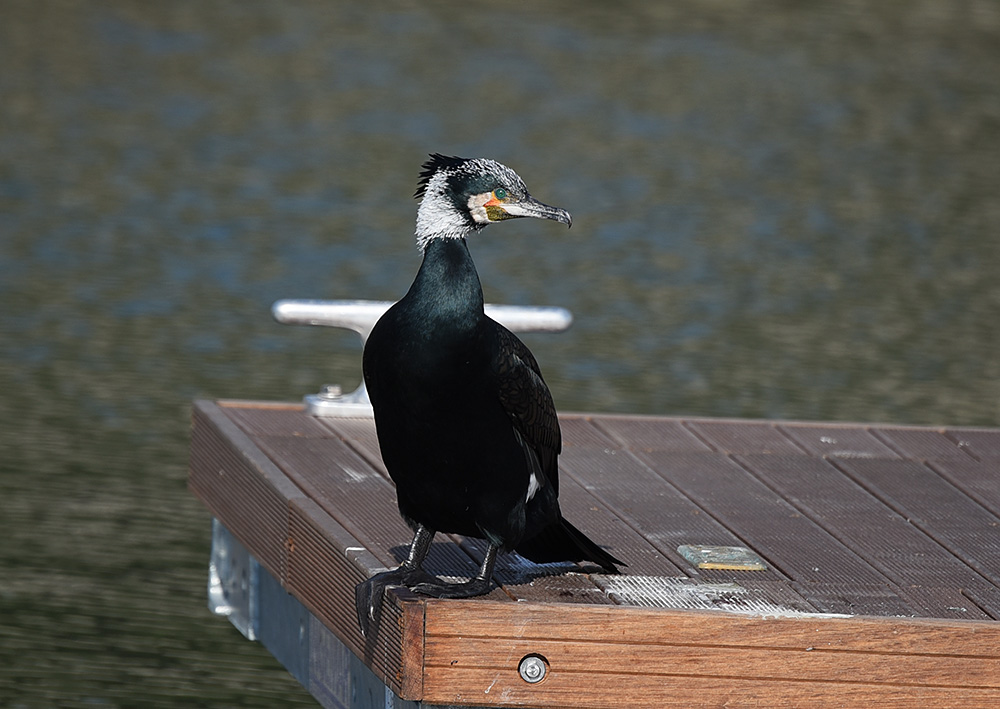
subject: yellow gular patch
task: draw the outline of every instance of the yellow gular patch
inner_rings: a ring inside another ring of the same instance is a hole
[[[512,215],[509,213],[502,207],[500,202],[495,200],[492,202],[488,202],[485,206],[485,210],[490,221],[498,221],[512,218]]]

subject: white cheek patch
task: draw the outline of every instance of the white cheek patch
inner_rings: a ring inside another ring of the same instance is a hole
[[[468,203],[468,208],[473,219],[476,223],[483,224],[491,223],[485,207],[486,202],[490,201],[494,195],[490,192],[470,196]]]
[[[432,177],[427,186],[424,198],[420,202],[417,213],[416,227],[417,243],[419,248],[423,249],[430,237],[452,237],[459,238],[466,235],[469,229],[464,215],[447,199],[442,196],[446,186],[444,173],[439,172]]]

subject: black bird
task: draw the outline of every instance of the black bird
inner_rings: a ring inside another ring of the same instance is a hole
[[[381,317],[368,338],[363,357],[364,380],[373,406],[382,459],[396,486],[399,511],[415,534],[406,560],[396,569],[378,574],[357,586],[356,599],[362,631],[376,617],[385,585],[403,585],[421,594],[445,598],[469,597],[488,593],[497,552],[513,550],[534,562],[589,561],[614,574],[619,561],[562,518],[559,507],[557,457],[561,449],[561,434],[553,400],[531,352],[514,334],[484,314],[482,287],[465,239],[491,223],[517,217],[552,219],[571,226],[570,213],[532,199],[519,175],[505,166],[489,159],[465,159],[433,154],[423,166],[415,197],[420,199],[415,235],[424,260],[407,294]],[[484,538],[489,544],[479,574],[465,583],[447,583],[420,568],[437,531]]]

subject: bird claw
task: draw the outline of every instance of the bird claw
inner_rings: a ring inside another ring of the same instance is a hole
[[[368,637],[370,628],[377,620],[382,606],[385,588],[392,586],[400,586],[412,589],[416,586],[441,584],[440,579],[418,568],[402,567],[377,574],[357,585],[355,589],[356,608],[360,629],[363,636]]]
[[[360,629],[363,636],[368,636],[371,623],[375,621],[381,607],[384,585],[379,583],[378,575],[356,585],[355,592],[356,609]]]
[[[410,557],[397,568],[377,574],[357,585],[355,591],[356,610],[362,635],[368,637],[371,624],[377,622],[383,600],[383,590],[389,586],[401,586],[421,594],[438,598],[466,598],[483,595],[489,592],[498,546],[490,543],[485,555],[479,573],[469,581],[458,583],[448,583],[422,569],[420,565],[425,557],[434,533],[420,525],[411,544]]]

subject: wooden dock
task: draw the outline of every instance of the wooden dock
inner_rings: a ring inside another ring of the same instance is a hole
[[[200,401],[194,408],[190,487],[217,519],[322,630],[309,642],[307,668],[294,673],[325,706],[340,706],[331,663],[344,662],[344,647],[402,700],[430,705],[561,707],[776,706],[1000,706],[1000,476],[1000,430],[564,414],[560,497],[564,516],[628,564],[622,576],[603,575],[575,565],[537,566],[507,555],[497,566],[498,587],[487,596],[468,600],[435,600],[400,590],[389,591],[376,636],[365,639],[358,630],[352,593],[357,582],[403,559],[411,534],[396,511],[394,492],[382,466],[372,419],[320,419],[305,414],[299,404]],[[484,547],[476,540],[438,535],[426,568],[441,576],[474,575]],[[529,656],[545,676],[536,684],[524,680],[518,670]]]

